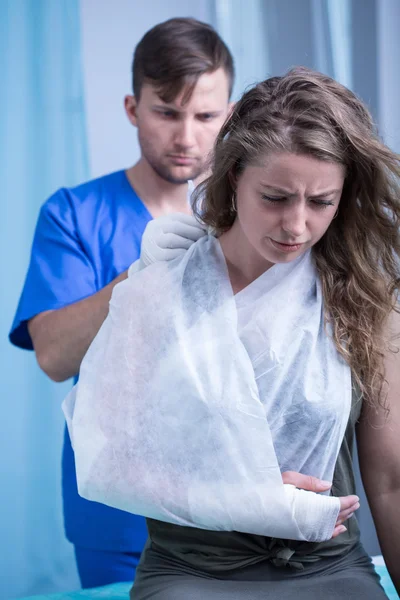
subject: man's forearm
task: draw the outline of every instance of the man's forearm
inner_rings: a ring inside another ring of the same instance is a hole
[[[43,371],[54,381],[63,381],[76,375],[79,371],[82,360],[108,313],[109,303],[114,286],[127,277],[125,271],[103,289],[89,297],[60,309],[42,313],[33,318],[28,325],[29,332],[31,336],[38,362]]]

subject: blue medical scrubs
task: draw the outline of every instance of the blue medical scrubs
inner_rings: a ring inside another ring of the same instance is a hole
[[[141,238],[147,223],[152,217],[129,183],[124,171],[119,171],[71,189],[60,189],[42,207],[36,229],[28,272],[10,335],[10,341],[19,347],[32,350],[32,342],[27,329],[27,321],[41,312],[60,308],[88,297],[102,289],[139,257]],[[140,554],[147,537],[145,522],[143,518],[81,498],[77,491],[74,457],[68,433],[66,428],[62,462],[62,480],[66,537],[75,545],[78,568],[83,587],[91,587],[119,581],[132,581]]]

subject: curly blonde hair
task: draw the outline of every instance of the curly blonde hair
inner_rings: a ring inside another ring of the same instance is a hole
[[[360,388],[364,399],[374,406],[385,406],[383,357],[389,345],[384,333],[384,326],[392,310],[397,310],[400,256],[400,157],[394,153],[379,139],[368,109],[351,91],[327,76],[299,66],[281,77],[274,77],[258,84],[243,95],[217,137],[212,159],[212,175],[197,189],[194,199],[194,211],[203,222],[221,233],[229,229],[236,218],[231,201],[237,179],[248,164],[255,164],[260,157],[276,152],[291,152],[345,165],[346,175],[342,196],[337,215],[322,238],[312,249],[322,284],[326,314],[332,325],[334,343],[352,370],[353,380]]]

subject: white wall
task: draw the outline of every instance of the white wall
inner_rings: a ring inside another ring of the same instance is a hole
[[[213,19],[213,0],[146,0],[81,0],[81,24],[83,63],[90,173],[94,177],[132,165],[139,158],[139,150],[136,138],[136,133],[125,116],[123,105],[124,95],[131,93],[131,65],[134,48],[146,31],[156,24],[172,17],[192,17],[211,23]]]

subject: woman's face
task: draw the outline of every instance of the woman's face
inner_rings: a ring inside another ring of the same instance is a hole
[[[238,178],[236,192],[237,217],[230,231],[236,239],[236,245],[247,253],[249,259],[273,264],[289,262],[296,258],[319,241],[331,224],[339,205],[345,177],[345,168],[340,164],[319,160],[306,155],[300,155],[289,153],[277,153],[261,158],[257,165],[248,166]]]

